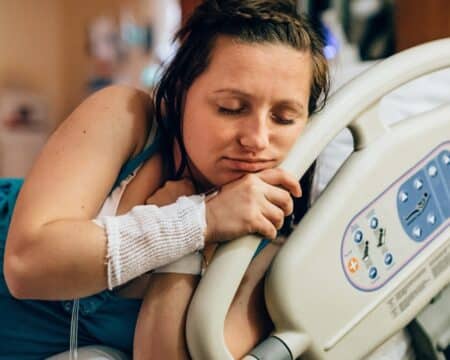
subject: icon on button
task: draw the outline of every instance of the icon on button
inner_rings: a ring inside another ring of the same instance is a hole
[[[442,160],[445,165],[449,165],[450,163],[450,156],[448,154],[444,154],[442,157]]]
[[[432,177],[436,176],[438,171],[436,167],[433,165],[429,167],[428,170],[428,174]]]
[[[436,216],[432,213],[431,213],[427,215],[427,222],[432,225],[434,225],[436,222]]]
[[[399,195],[399,200],[402,202],[406,202],[408,199],[408,194],[406,192],[402,191]]]
[[[420,227],[416,226],[412,229],[412,231],[413,235],[417,238],[419,238],[422,234],[422,229]]]
[[[418,190],[419,190],[423,187],[423,183],[420,179],[416,179],[415,181],[414,179],[414,187]]]

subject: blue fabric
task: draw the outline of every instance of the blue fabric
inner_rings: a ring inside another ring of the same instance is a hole
[[[255,252],[252,259],[253,259],[257,256],[258,256],[261,251],[270,243],[270,240],[266,239],[262,239],[259,244],[258,247]]]
[[[23,179],[0,179],[0,354],[0,360],[23,360],[42,359],[54,354],[69,350],[71,320],[73,301],[56,301],[18,300],[12,297],[7,287],[4,276],[3,269],[4,252],[8,229],[17,196],[23,183]],[[135,326],[142,300],[128,299],[117,296],[114,292],[106,290],[100,293],[81,299],[79,312],[78,341],[79,346],[101,344],[119,349],[130,354],[132,349]],[[148,159],[157,151],[159,142],[159,135],[152,144],[137,156],[124,165],[119,175],[115,186],[132,173],[140,164]]]
[[[114,185],[113,189],[120,185],[120,183],[135,171],[139,165],[146,161],[149,158],[157,151],[160,145],[161,140],[161,136],[160,132],[157,132],[153,143],[147,147],[147,148],[134,158],[127,162],[121,169]]]

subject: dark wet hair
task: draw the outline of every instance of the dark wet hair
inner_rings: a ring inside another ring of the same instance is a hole
[[[164,157],[168,177],[174,179],[180,178],[187,164],[187,158],[181,132],[181,125],[184,99],[188,90],[198,76],[208,67],[217,38],[221,36],[229,36],[245,43],[273,43],[284,44],[300,51],[308,51],[311,55],[313,67],[310,97],[308,107],[309,115],[321,109],[325,103],[329,88],[329,76],[327,62],[323,54],[323,40],[305,16],[297,13],[295,1],[288,0],[206,0],[198,6],[182,28],[178,32],[175,37],[180,43],[180,47],[163,74],[154,94],[154,107],[157,122],[163,134],[165,147],[162,152]],[[175,170],[173,155],[174,140],[179,143],[182,156],[182,162],[179,168]]]

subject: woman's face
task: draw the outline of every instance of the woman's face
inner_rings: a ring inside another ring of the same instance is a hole
[[[312,74],[312,61],[309,53],[299,51],[282,44],[254,44],[244,43],[228,37],[219,37],[216,42],[209,66],[193,83],[186,95],[182,125],[183,137],[186,149],[194,175],[204,186],[220,186],[237,179],[250,172],[255,172],[274,167],[281,162],[304,128],[308,118],[308,103]]]

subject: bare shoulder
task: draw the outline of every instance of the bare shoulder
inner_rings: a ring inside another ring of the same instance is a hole
[[[149,94],[138,89],[122,85],[112,85],[101,90],[93,94],[84,101],[65,122],[68,123],[76,121],[82,123],[91,121],[95,121],[100,127],[111,127],[112,132],[119,127],[122,133],[129,131],[130,135],[134,136],[134,144],[137,147],[146,140],[146,136],[153,117],[153,107],[152,100]]]
[[[97,213],[101,205],[108,194],[123,164],[144,146],[152,119],[151,97],[141,91],[123,86],[111,86],[95,93],[78,106],[50,137],[27,177],[18,200],[14,217],[15,229],[32,229],[48,222],[63,219],[92,219]]]

